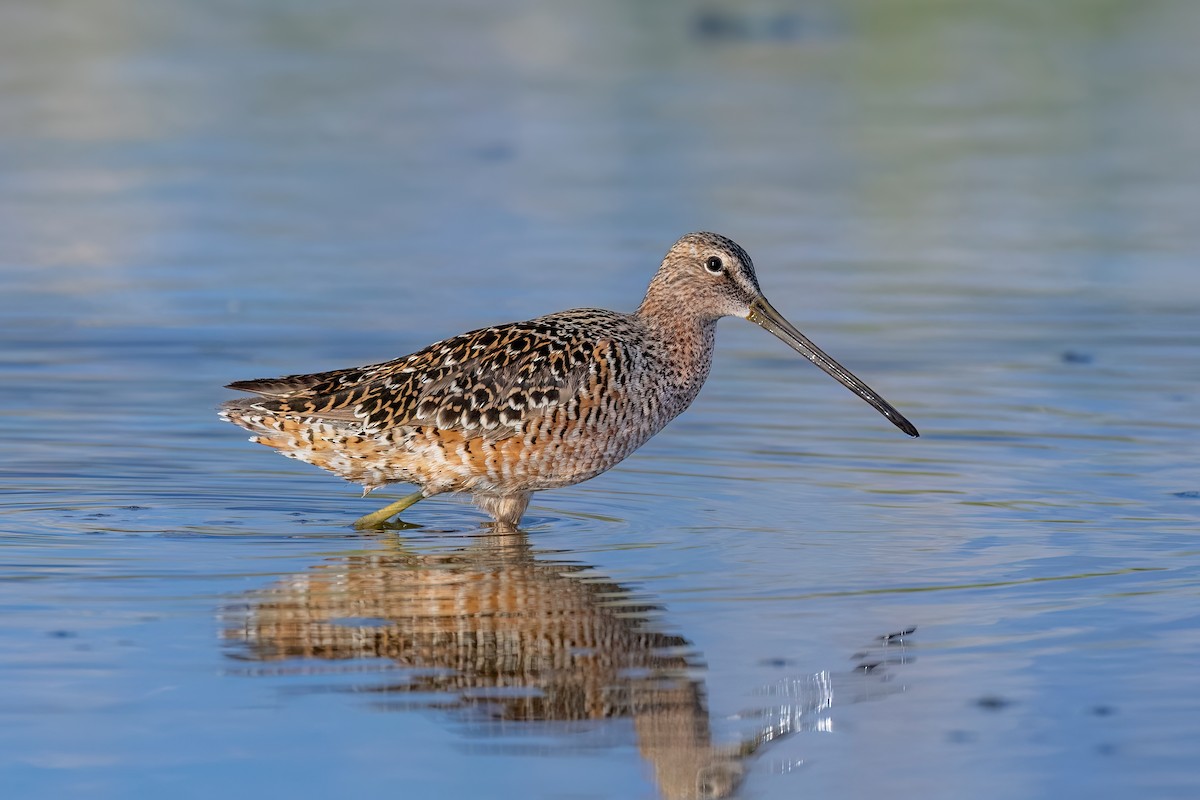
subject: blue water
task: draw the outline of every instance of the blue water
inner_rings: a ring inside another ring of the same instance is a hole
[[[336,3],[114,0],[0,6],[0,792],[5,798],[330,796],[402,791],[408,797],[633,798],[680,797],[1181,798],[1200,796],[1200,324],[1200,250],[1194,217],[1200,205],[1199,6],[1185,1],[895,5],[863,2],[672,4],[451,3],[419,8],[369,0]],[[581,486],[536,495],[521,535],[496,539],[470,504],[437,498],[404,514],[413,528],[360,535],[349,524],[381,502],[328,475],[257,448],[214,415],[230,381],[390,359],[464,329],[584,305],[631,309],[670,242],[692,229],[720,230],[749,249],[772,304],[914,420],[923,436],[913,441],[767,334],[736,319],[722,323],[713,375],[693,408],[618,468]]]

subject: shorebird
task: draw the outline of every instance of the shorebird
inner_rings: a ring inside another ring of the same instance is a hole
[[[252,440],[364,486],[364,494],[391,483],[415,484],[420,490],[358,520],[355,527],[372,529],[422,499],[449,492],[467,492],[500,525],[517,526],[534,491],[575,485],[606,471],[631,454],[693,402],[710,372],[717,320],[727,316],[741,317],[766,329],[867,402],[905,433],[916,438],[918,430],[886,400],[802,335],[765,299],[748,254],[732,240],[707,231],[685,234],[668,250],[638,309],[631,314],[593,308],[562,311],[526,321],[486,327],[437,342],[413,354],[383,363],[327,372],[234,382],[227,387],[259,395],[225,402],[220,417],[253,432]]]

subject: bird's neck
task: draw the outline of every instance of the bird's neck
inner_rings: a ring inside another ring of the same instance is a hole
[[[698,305],[674,279],[675,274],[665,269],[660,269],[654,276],[636,313],[637,317],[656,327],[667,329],[691,327],[698,331],[704,329],[713,330],[718,317],[700,312]]]
[[[642,322],[665,357],[662,367],[667,378],[687,395],[686,402],[693,400],[708,375],[714,347],[717,318],[700,314],[684,300],[667,298],[653,293],[653,285],[635,315]]]

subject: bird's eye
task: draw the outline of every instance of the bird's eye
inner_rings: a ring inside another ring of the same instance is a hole
[[[710,256],[705,263],[706,270],[714,274],[718,274],[722,272],[725,267],[721,258],[716,256]]]

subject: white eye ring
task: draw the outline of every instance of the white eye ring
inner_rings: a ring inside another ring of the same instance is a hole
[[[724,265],[722,259],[717,256],[710,256],[705,263],[705,267],[707,271],[713,274],[719,274],[724,271]]]

